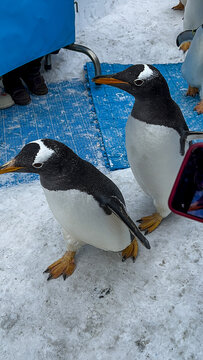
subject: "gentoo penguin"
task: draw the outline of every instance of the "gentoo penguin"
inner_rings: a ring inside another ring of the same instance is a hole
[[[203,22],[203,1],[201,0],[187,0],[187,3],[185,7],[183,23],[183,30],[190,30],[197,29]]]
[[[187,0],[180,0],[178,5],[177,5],[171,8],[174,10],[184,10]]]
[[[72,274],[75,268],[74,258],[77,250],[85,244],[89,244],[104,250],[117,252],[122,250],[123,260],[129,257],[135,258],[137,254],[138,248],[136,237],[141,241],[146,248],[150,248],[149,242],[142,234],[131,219],[127,213],[123,196],[117,186],[107,177],[87,161],[83,160],[79,157],[68,147],[62,143],[49,139],[42,139],[31,142],[25,145],[16,157],[4,165],[0,167],[0,174],[11,172],[17,172],[36,173],[40,175],[40,181],[50,208],[56,219],[62,227],[64,238],[67,244],[67,250],[64,256],[47,268],[46,272],[49,272],[48,280],[63,275],[64,279]]]
[[[189,30],[194,30],[201,26],[203,22],[203,1],[201,0],[187,0],[187,3],[185,7],[183,22],[183,29],[184,31]],[[191,44],[191,40],[188,40],[188,41],[181,44],[180,49],[186,52],[189,48]]]
[[[177,45],[179,46],[183,43],[189,38],[194,37],[192,40],[191,45],[188,51],[184,61],[181,69],[183,76],[189,85],[188,92],[187,90],[187,95],[194,96],[199,92],[201,101],[195,106],[194,110],[196,110],[199,114],[203,114],[203,25],[201,25],[196,32],[192,31],[186,31],[180,34],[177,38]]]
[[[126,146],[128,159],[133,173],[137,181],[144,191],[152,197],[157,212],[151,215],[141,218],[139,228],[147,233],[153,231],[170,212],[168,205],[168,198],[183,158],[184,151],[180,150],[180,143],[185,136],[184,134],[189,134],[188,128],[181,111],[178,105],[172,100],[167,83],[162,75],[154,66],[140,64],[129,67],[124,71],[109,75],[98,76],[92,79],[97,84],[105,84],[117,87],[128,92],[135,97],[135,102],[133,108],[126,125]]]

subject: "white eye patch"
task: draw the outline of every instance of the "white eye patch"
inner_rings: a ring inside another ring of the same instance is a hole
[[[33,164],[38,163],[43,163],[45,162],[55,153],[54,150],[51,149],[46,146],[45,145],[42,141],[43,140],[37,140],[30,143],[37,143],[40,147],[40,148],[34,160]]]
[[[144,65],[144,69],[139,75],[137,79],[141,80],[145,80],[153,76],[154,76],[153,70],[149,68],[149,66],[145,64]]]

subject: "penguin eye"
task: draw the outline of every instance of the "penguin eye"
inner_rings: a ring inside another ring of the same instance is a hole
[[[145,81],[138,79],[136,79],[133,81],[136,86],[141,86],[144,82]]]
[[[44,165],[41,163],[33,163],[33,167],[38,169],[42,167]]]

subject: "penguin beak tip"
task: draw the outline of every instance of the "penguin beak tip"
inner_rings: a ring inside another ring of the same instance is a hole
[[[21,169],[23,168],[15,165],[15,161],[13,158],[12,160],[8,162],[1,166],[0,167],[0,174],[8,173],[10,172],[14,172],[20,169]]]

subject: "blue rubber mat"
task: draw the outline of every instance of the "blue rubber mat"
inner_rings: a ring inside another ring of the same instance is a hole
[[[49,89],[49,93],[45,96],[32,96],[32,102],[26,106],[14,106],[4,110],[0,110],[0,164],[5,163],[16,155],[27,142],[41,138],[51,138],[63,142],[76,152],[79,156],[97,166],[104,163],[111,170],[122,169],[128,167],[128,163],[125,146],[125,125],[135,99],[130,95],[118,89],[108,86],[96,86],[91,80],[94,75],[93,63],[87,63],[87,83],[74,79],[70,81],[48,85]],[[179,105],[191,130],[203,130],[203,115],[198,115],[192,110],[198,101],[198,97],[194,98],[185,96],[187,85],[180,73],[180,64],[169,64],[167,65],[156,65],[168,82],[172,96]],[[18,173],[20,174],[5,174],[0,177],[0,185],[11,185],[23,182],[28,182],[38,176]],[[121,71],[130,65],[108,64],[101,64],[103,74]]]
[[[102,138],[102,146],[104,146],[104,156],[106,164],[111,170],[122,169],[128,167],[127,156],[125,146],[125,125],[134,103],[134,97],[119,89],[104,85],[99,86],[94,84],[91,80],[94,76],[94,69],[92,63],[87,63],[87,78],[89,82],[89,87],[91,95],[93,99],[93,103],[98,121],[98,125]],[[180,107],[190,130],[194,130],[203,131],[203,115],[198,115],[197,112],[193,111],[194,106],[200,101],[199,97],[192,98],[185,95],[188,86],[181,73],[181,64],[159,64],[154,66],[163,74],[169,86],[172,98],[175,100]],[[102,74],[112,74],[123,70],[131,65],[111,64],[101,63]]]
[[[98,141],[99,133],[95,125],[95,114],[90,103],[90,98],[83,82],[73,78],[70,82],[65,82],[48,85],[49,93],[45,96],[32,96],[32,102],[26,106],[14,106],[4,110],[0,110],[0,164],[5,163],[16,155],[26,143],[41,138],[51,138],[62,142],[67,145],[81,157],[86,160],[97,166],[99,161],[102,161],[102,155]],[[36,178],[36,175],[20,174],[5,174],[0,176],[0,185],[15,184],[21,182],[27,182]]]

